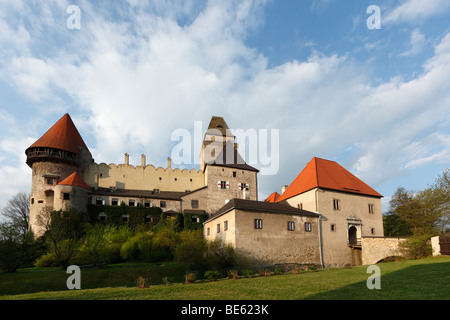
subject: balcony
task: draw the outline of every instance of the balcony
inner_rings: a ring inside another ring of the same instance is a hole
[[[361,238],[349,238],[348,241],[348,246],[351,247],[361,247]]]

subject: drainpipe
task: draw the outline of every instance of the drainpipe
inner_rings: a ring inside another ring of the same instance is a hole
[[[322,215],[318,213],[319,215],[318,223],[319,235],[319,242],[320,260],[322,268],[325,268],[323,256],[323,250],[322,233]]]

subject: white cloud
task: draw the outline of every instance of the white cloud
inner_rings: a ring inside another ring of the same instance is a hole
[[[417,28],[412,31],[410,39],[410,43],[411,47],[410,49],[400,54],[400,56],[407,56],[414,55],[420,53],[420,52],[425,44],[426,40],[426,38],[424,34],[422,34],[418,28]]]
[[[421,22],[437,14],[441,14],[450,8],[450,2],[446,0],[429,0],[425,1],[421,0],[404,0],[399,6],[388,12],[387,16],[383,20],[383,24],[392,24],[404,22],[415,22],[413,23]]]

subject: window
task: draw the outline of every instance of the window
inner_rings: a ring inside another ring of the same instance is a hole
[[[288,231],[295,231],[295,222],[291,221],[288,221],[288,227],[287,225]]]
[[[199,201],[197,200],[191,200],[191,207],[194,208],[198,208],[199,206]]]
[[[160,207],[162,208],[166,208],[166,201],[160,201]]]
[[[47,178],[46,181],[47,179],[46,183],[47,181],[47,185],[54,185],[54,183],[55,179],[51,178]]]
[[[129,199],[128,204],[130,207],[134,207],[136,204],[135,200],[133,199]]]
[[[152,205],[151,204],[150,200],[145,200],[144,205],[144,207],[148,208]]]
[[[208,226],[207,231],[207,236],[211,235],[210,234],[210,229]]]
[[[217,233],[220,233],[220,224],[217,224]]]
[[[331,231],[336,231],[336,225],[335,224],[331,224]]]
[[[341,210],[341,203],[339,199],[333,199],[333,206],[334,210]]]
[[[229,183],[225,181],[219,181],[218,184],[218,188],[222,189],[226,189],[229,188]]]
[[[257,229],[261,229],[263,228],[262,219],[254,219],[254,228]]]
[[[368,205],[369,213],[373,214],[375,212],[374,207],[374,205],[372,204],[370,204]]]
[[[122,222],[127,222],[129,220],[129,216],[127,215],[122,215],[121,218]]]
[[[227,231],[228,229],[228,221],[224,221],[224,231]]]
[[[105,213],[100,213],[98,217],[98,221],[103,222],[107,221],[106,220],[106,216],[107,217]]]
[[[306,222],[305,225],[305,230],[306,232],[310,232],[312,231],[311,224],[312,223]]]
[[[96,205],[103,205],[103,198],[96,198]]]
[[[374,235],[375,233],[375,228],[371,228],[371,234]]]
[[[191,222],[195,222],[193,223],[199,222],[199,218],[197,216],[193,215],[191,217]]]
[[[249,188],[249,184],[244,183],[240,183],[238,186],[239,190],[247,190],[248,192]]]
[[[118,198],[112,198],[111,203],[112,206],[118,206],[118,201],[119,203]]]
[[[144,219],[145,222],[148,223],[153,222],[153,218],[151,216],[147,215],[146,215]]]
[[[236,175],[236,172],[234,170],[233,172],[233,176],[235,179]]]
[[[63,200],[70,200],[70,194],[68,193],[63,193]]]
[[[31,204],[34,204],[34,198],[31,198]]]

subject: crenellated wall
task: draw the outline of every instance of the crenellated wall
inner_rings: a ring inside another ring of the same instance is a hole
[[[84,180],[90,187],[94,188],[101,187],[105,188],[114,187],[119,189],[140,190],[149,190],[158,189],[166,191],[175,191],[184,192],[187,190],[195,190],[205,186],[205,183],[203,171],[194,169],[190,170],[185,169],[181,170],[177,168],[176,169],[159,167],[157,168],[152,165],[139,166],[135,166],[127,164],[108,164],[102,163],[91,163],[86,169],[84,173]]]

